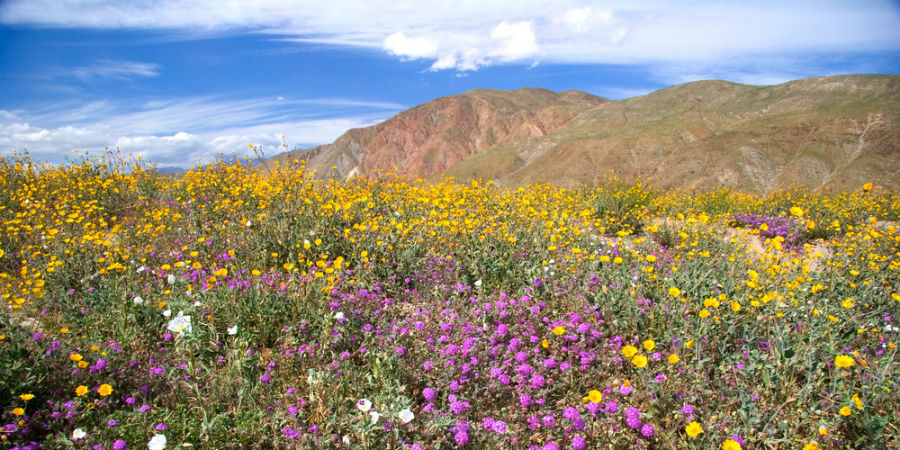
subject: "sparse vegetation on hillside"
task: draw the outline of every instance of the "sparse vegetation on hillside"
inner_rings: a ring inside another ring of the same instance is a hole
[[[474,179],[487,178],[509,188],[544,182],[567,188],[598,184],[597,174],[614,170],[619,178],[630,181],[648,181],[657,188],[694,187],[710,190],[724,188],[761,195],[798,185],[811,189],[851,190],[869,181],[900,190],[900,75],[847,75],[799,80],[775,86],[751,86],[712,80],[682,84],[622,101],[609,101],[574,91],[556,93],[538,88],[513,91],[476,90],[455,96],[441,98],[410,109],[378,125],[343,135],[336,143],[289,155],[282,159],[307,159],[307,167],[320,169],[321,175],[334,165],[334,156],[352,144],[360,151],[341,160],[336,173],[345,177],[350,173],[367,176],[399,166],[412,175],[436,180],[443,174],[464,182]]]
[[[900,312],[900,198],[896,191],[868,183],[849,192],[776,191],[764,197],[727,191],[662,190],[615,180],[575,191],[540,184],[509,190],[482,181],[429,183],[385,174],[349,182],[319,180],[308,172],[271,165],[271,172],[219,161],[171,178],[113,159],[56,167],[17,157],[0,159],[0,293],[8,306],[0,316],[0,434],[3,448],[479,448],[580,449],[591,448],[774,448],[835,449],[900,447],[900,366],[896,357]]]

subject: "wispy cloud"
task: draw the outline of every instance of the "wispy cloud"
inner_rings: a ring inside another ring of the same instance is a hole
[[[406,108],[395,103],[335,98],[287,99],[280,98],[225,99],[200,97],[181,100],[154,100],[135,106],[125,101],[98,101],[85,104],[65,103],[33,108],[29,111],[0,111],[0,155],[26,149],[40,159],[58,160],[73,149],[90,152],[116,147],[162,165],[184,165],[212,160],[219,153],[244,155],[248,144],[260,145],[271,154],[284,150],[282,135],[293,145],[302,147],[331,142],[348,129],[373,125]]]
[[[54,0],[9,0],[0,7],[0,23],[79,28],[154,29],[176,34],[191,30],[206,33],[256,32],[304,42],[380,49],[399,58],[430,60],[432,70],[473,70],[494,64],[547,62],[558,63],[676,65],[716,68],[722,59],[738,59],[760,66],[773,56],[792,55],[812,63],[829,54],[888,51],[900,52],[896,31],[900,26],[900,6],[888,0],[871,0],[863,6],[841,0],[757,1],[707,1],[691,2],[656,0],[633,2],[566,0],[547,2],[543,0],[501,0],[486,2],[435,1],[425,7],[417,0],[335,1],[331,2],[274,0],[263,2],[220,2],[216,0],[139,0],[124,2],[109,0],[71,1],[60,4]]]
[[[87,82],[106,79],[115,80],[125,80],[133,78],[150,78],[159,76],[160,65],[153,63],[104,59],[100,59],[87,66],[56,70],[53,75],[57,77],[72,77]]]

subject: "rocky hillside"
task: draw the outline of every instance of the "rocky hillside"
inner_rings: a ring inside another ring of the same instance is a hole
[[[900,75],[850,75],[805,79],[774,86],[750,86],[721,81],[702,81],[673,86],[647,95],[619,101],[610,101],[577,91],[557,93],[541,89],[521,89],[514,91],[476,90],[431,101],[401,113],[379,125],[349,131],[333,143],[283,156],[303,159],[323,176],[370,176],[378,171],[402,171],[425,178],[448,174],[462,181],[474,178],[494,179],[500,185],[517,186],[542,181],[569,188],[594,183],[608,176],[611,170],[622,179],[647,179],[658,187],[693,186],[703,189],[726,187],[759,194],[796,184],[812,188],[853,189],[868,181],[900,189]]]

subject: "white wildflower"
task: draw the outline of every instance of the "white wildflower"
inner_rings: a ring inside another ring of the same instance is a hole
[[[85,431],[81,428],[75,428],[77,429],[73,430],[72,437],[73,441],[76,441],[83,438],[87,435]]]
[[[171,285],[175,283],[176,279],[174,275],[175,274],[169,274],[167,277],[167,283]]]
[[[163,450],[166,446],[167,442],[167,438],[163,435],[159,434],[155,434],[148,443],[147,446],[149,450]]]
[[[183,312],[179,312],[177,316],[169,321],[167,328],[167,330],[178,333],[182,336],[186,333],[191,333],[192,331],[191,316],[184,316]]]
[[[142,305],[144,301],[143,297],[137,296],[133,299],[134,304],[138,305]]]
[[[230,335],[236,335],[238,330],[238,325],[235,325],[227,329],[227,333]]]
[[[408,423],[414,419],[414,414],[409,408],[405,408],[399,412],[398,417],[404,424]]]
[[[363,412],[368,412],[371,408],[373,403],[369,400],[364,398],[358,401],[357,406],[358,409]]]

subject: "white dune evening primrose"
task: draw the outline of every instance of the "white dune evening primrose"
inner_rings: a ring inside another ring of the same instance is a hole
[[[167,439],[165,435],[155,434],[148,443],[147,446],[149,450],[162,450],[166,447]]]
[[[181,310],[177,316],[169,321],[167,328],[167,330],[178,333],[182,336],[186,333],[191,333],[192,329],[191,316],[185,316]]]
[[[399,412],[398,417],[404,424],[408,423],[414,419],[414,414],[409,408],[405,408]]]

